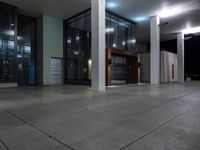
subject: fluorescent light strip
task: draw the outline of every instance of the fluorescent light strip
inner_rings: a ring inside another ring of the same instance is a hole
[[[106,33],[109,33],[114,32],[114,28],[106,28]]]
[[[199,33],[200,31],[200,26],[198,27],[190,28],[183,30],[183,33],[186,34]]]
[[[179,7],[175,7],[173,8],[168,8],[162,9],[158,15],[162,18],[167,18],[168,17],[175,16],[182,13],[183,11],[184,10]]]

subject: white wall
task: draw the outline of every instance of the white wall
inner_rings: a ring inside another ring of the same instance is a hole
[[[40,70],[39,74],[43,74],[38,76],[40,76],[40,84],[46,85],[50,85],[50,61],[51,57],[54,57],[63,58],[63,20],[52,17],[45,15],[43,15],[38,18],[38,36],[38,50],[40,51],[39,54],[40,55],[39,58],[38,68],[42,67],[42,70]]]
[[[160,73],[161,77],[161,81],[162,83],[173,82],[177,81],[177,55],[169,52],[163,51],[161,51],[161,61],[160,65],[161,69]],[[144,54],[140,54],[141,68],[141,82],[150,82],[150,53],[142,53]],[[174,80],[172,77],[172,64],[174,64]]]
[[[161,54],[161,82],[165,83],[169,82],[173,82],[177,81],[177,56],[176,54],[164,51],[162,51]],[[173,68],[172,70],[173,67],[172,67],[174,64],[174,79],[172,74],[173,70],[172,72]]]

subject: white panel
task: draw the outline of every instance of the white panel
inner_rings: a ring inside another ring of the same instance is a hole
[[[165,82],[163,83],[169,82],[173,82],[177,81],[177,55],[169,52],[163,51],[160,54],[160,61],[161,67],[160,65],[161,82]],[[150,54],[148,53],[143,53],[145,54],[140,54],[141,64],[141,81],[144,82],[149,82],[150,80]],[[172,78],[172,66],[174,63],[174,78]]]
[[[161,82],[166,83],[170,82],[174,82],[177,81],[177,56],[176,54],[165,51],[162,51],[161,54]],[[173,68],[174,65],[174,70]]]
[[[63,84],[63,68],[62,59],[58,58],[51,58],[50,65],[51,66],[50,71],[50,77],[51,85],[59,85]]]
[[[91,2],[91,6],[92,12],[91,10],[92,16],[91,14],[92,22],[92,89],[95,90],[100,91],[104,91],[106,90],[105,85],[106,78],[105,75],[105,69],[106,71],[105,64],[105,50],[106,46],[105,42],[105,0],[92,0]]]

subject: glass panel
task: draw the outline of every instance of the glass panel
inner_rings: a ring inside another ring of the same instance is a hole
[[[114,16],[111,16],[111,46],[114,48],[118,48],[119,44],[118,46],[118,18]],[[113,29],[113,33],[112,31]]]
[[[17,39],[18,43],[17,50],[17,78],[18,82],[20,85],[35,84],[36,80],[36,64],[35,59],[36,61],[35,54],[35,20],[32,18],[31,18],[24,16],[20,16],[22,15],[18,16],[18,34]]]
[[[136,43],[135,32],[135,26],[129,23],[127,25],[127,40],[128,46],[127,50],[130,51],[134,52]]]
[[[136,41],[135,36],[135,25],[129,22],[124,19],[121,19],[121,18],[111,14],[107,12],[106,15],[106,43],[107,47],[116,48],[123,50],[131,51],[134,52],[135,48]]]
[[[75,18],[68,24],[67,25],[67,74],[67,80],[70,81],[90,81],[91,79],[91,20],[90,13],[86,13]]]
[[[123,21],[125,20],[119,19],[118,35],[118,48],[123,49],[125,50],[126,48],[126,42],[127,44],[126,39],[126,33],[127,27],[126,22]]]
[[[14,12],[11,7],[9,10],[8,8],[8,10],[2,7],[0,7],[0,47],[0,82],[14,82],[15,78],[15,31],[14,16]]]
[[[127,61],[126,57],[116,56],[112,56],[112,61],[111,74],[112,72],[111,79],[111,84],[122,84],[126,83],[127,75]]]
[[[106,14],[106,46],[108,47],[112,47],[112,44],[110,43],[113,43],[111,37],[112,39],[112,33],[113,35],[112,31],[111,22],[111,15],[107,13]]]

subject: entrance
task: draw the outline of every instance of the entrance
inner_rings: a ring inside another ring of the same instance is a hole
[[[138,83],[138,60],[137,55],[135,55],[124,50],[115,49],[111,48],[107,48],[106,65],[106,74],[107,86],[111,85],[124,84],[134,83]]]
[[[110,64],[112,64],[111,67],[111,83],[112,85],[119,84],[125,84],[127,80],[127,75],[128,71],[127,66],[127,59],[126,57],[118,56],[112,56],[112,60],[111,58],[112,63]]]

